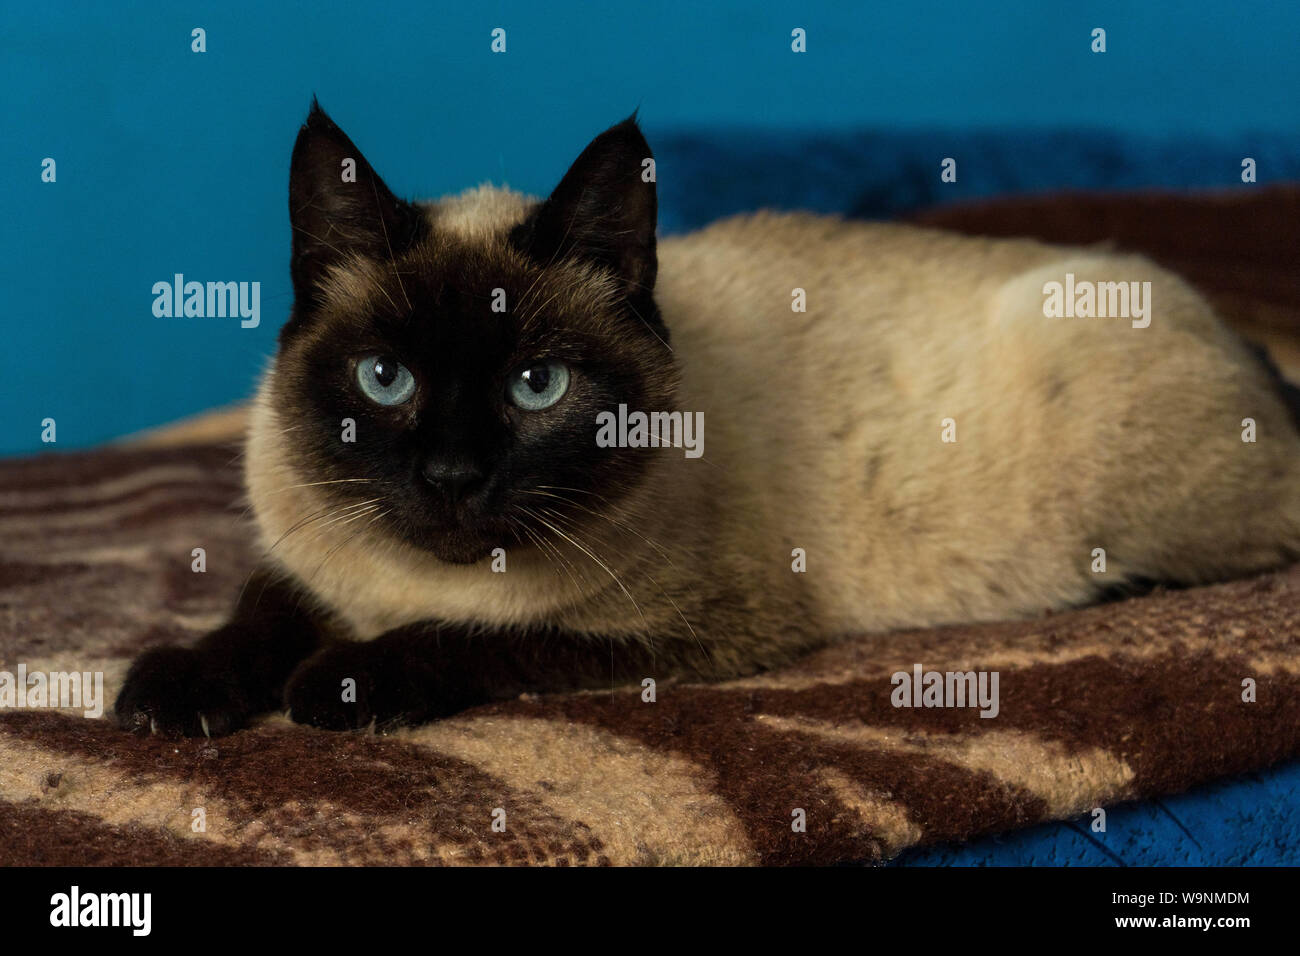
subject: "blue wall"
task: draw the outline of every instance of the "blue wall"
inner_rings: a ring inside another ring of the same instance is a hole
[[[1107,130],[1116,137],[1139,133],[1177,155],[1179,136],[1217,136],[1229,158],[1277,146],[1274,137],[1300,130],[1300,62],[1291,49],[1300,30],[1300,4],[1172,2],[1134,12],[1132,2],[984,4],[922,0],[844,3],[720,3],[567,4],[406,2],[371,6],[360,2],[180,5],[159,3],[6,4],[0,38],[3,122],[0,281],[5,292],[0,454],[40,450],[39,420],[56,418],[60,448],[79,447],[240,398],[249,391],[288,309],[286,186],[289,150],[312,93],[354,137],[399,194],[432,196],[492,178],[535,193],[549,188],[589,136],[638,107],[653,145],[699,141],[671,138],[685,130],[732,129],[733,155],[746,155],[737,129],[763,130],[764,142],[798,154],[801,131],[831,135],[857,130]],[[263,324],[246,330],[230,319],[155,319],[150,286],[179,272],[198,280],[261,281]],[[661,168],[667,227],[689,225],[699,204]],[[754,190],[732,204],[792,201],[757,171]],[[788,34],[795,25],[808,30],[808,53],[791,54]],[[1088,51],[1093,26],[1109,30],[1105,56]],[[208,53],[190,53],[190,29],[206,28]],[[505,55],[489,52],[489,30],[508,30]],[[40,182],[42,158],[57,160],[57,183]],[[816,178],[815,155],[799,174]]]

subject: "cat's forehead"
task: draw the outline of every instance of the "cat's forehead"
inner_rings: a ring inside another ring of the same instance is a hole
[[[598,333],[609,328],[619,290],[613,277],[588,263],[568,260],[536,262],[509,243],[510,231],[527,215],[533,201],[507,190],[482,187],[423,208],[429,229],[410,248],[390,261],[350,256],[333,265],[321,283],[323,311],[329,325],[425,321],[465,322],[479,319],[516,328],[520,332],[537,331],[537,325],[560,321],[566,326]]]
[[[535,202],[529,197],[509,189],[483,185],[425,206],[426,217],[434,230],[450,237],[456,237],[468,243],[490,242],[520,222]]]

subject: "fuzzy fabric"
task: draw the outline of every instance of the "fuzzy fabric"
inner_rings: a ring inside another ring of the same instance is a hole
[[[1300,755],[1300,566],[1249,580],[1150,596],[1029,621],[863,636],[761,677],[712,686],[660,684],[656,703],[643,703],[639,688],[514,700],[390,735],[336,734],[297,726],[278,715],[227,738],[182,741],[132,737],[75,709],[0,710],[0,863],[107,864],[613,863],[786,864],[885,860],[907,847],[951,841],[1077,815],[1135,798],[1180,792],[1196,784]],[[155,642],[191,642],[220,622],[255,559],[242,510],[236,447],[207,422],[199,444],[186,429],[153,444],[0,463],[0,671],[102,671],[110,704],[132,655]],[[1076,197],[952,207],[926,218],[972,232],[1036,234],[1063,242],[1111,238],[1191,274],[1227,315],[1283,352],[1300,338],[1300,285],[1295,283],[1294,250],[1300,247],[1300,190],[1274,189],[1205,199]],[[1001,713],[983,720],[975,709],[894,708],[891,675],[919,663],[936,671],[998,671]],[[1267,235],[1279,257],[1243,245],[1242,233]],[[196,547],[206,550],[206,573],[190,570]],[[1242,701],[1246,678],[1255,681],[1255,702]]]

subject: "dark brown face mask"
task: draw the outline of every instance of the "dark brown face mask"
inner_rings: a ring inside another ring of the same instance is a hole
[[[437,209],[397,200],[349,138],[315,106],[294,147],[290,189],[295,307],[281,337],[274,394],[283,418],[299,425],[285,435],[290,456],[304,476],[337,499],[381,497],[383,529],[449,562],[466,563],[486,557],[493,547],[519,541],[533,519],[529,496],[551,486],[611,502],[636,483],[646,462],[633,449],[603,447],[595,441],[597,413],[620,406],[661,408],[670,405],[676,374],[652,292],[656,269],[654,184],[640,176],[649,149],[632,119],[613,127],[588,146],[550,197],[526,210],[519,221],[474,241],[438,228]],[[340,286],[367,290],[340,302]],[[347,160],[356,180],[339,175]]]

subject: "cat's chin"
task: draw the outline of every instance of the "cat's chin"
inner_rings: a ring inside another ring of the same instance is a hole
[[[408,532],[404,535],[408,542],[444,563],[458,565],[471,565],[490,558],[494,549],[511,547],[516,541],[508,533],[498,534],[485,533],[463,529],[449,530],[427,530]]]
[[[450,564],[461,565],[470,565],[488,558],[491,554],[492,546],[484,545],[449,546],[443,545],[425,545],[425,549],[440,561]]]

